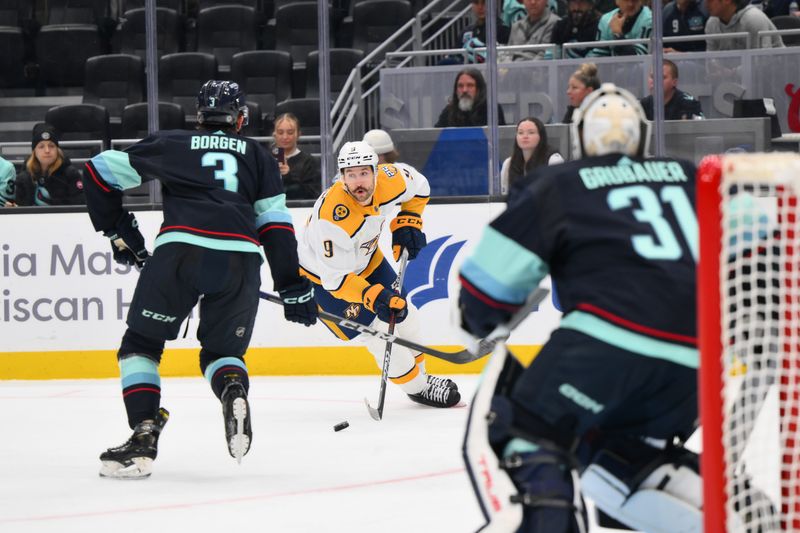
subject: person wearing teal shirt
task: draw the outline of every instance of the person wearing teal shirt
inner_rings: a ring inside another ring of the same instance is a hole
[[[642,0],[617,0],[617,8],[603,15],[598,23],[597,40],[649,39],[652,32],[652,13],[649,7],[645,6]],[[644,55],[649,53],[647,43],[639,44],[596,47],[589,51],[586,57],[600,57],[626,55]]]

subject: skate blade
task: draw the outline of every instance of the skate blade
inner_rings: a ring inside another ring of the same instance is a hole
[[[125,466],[115,461],[102,461],[102,465],[99,474],[102,477],[117,479],[124,479],[129,480],[144,479],[150,476],[152,472],[153,459],[142,457],[132,459],[132,465]]]
[[[232,456],[236,459],[239,465],[243,457],[249,450],[250,440],[248,436],[244,434],[244,424],[247,414],[247,404],[245,400],[241,398],[237,398],[233,403],[233,414],[237,424],[236,434],[232,436],[229,442],[229,450]]]

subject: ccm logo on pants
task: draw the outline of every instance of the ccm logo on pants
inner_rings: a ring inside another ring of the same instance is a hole
[[[156,313],[146,309],[142,310],[142,316],[153,319],[159,321],[168,323],[176,321],[176,316],[169,316],[158,313]]]

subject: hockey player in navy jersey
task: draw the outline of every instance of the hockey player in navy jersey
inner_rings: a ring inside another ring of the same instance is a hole
[[[601,509],[629,527],[651,533],[698,532],[702,530],[701,489],[696,456],[680,445],[694,431],[697,412],[695,281],[698,236],[694,205],[695,168],[691,163],[667,158],[644,159],[650,130],[640,105],[628,91],[607,83],[585,99],[571,127],[579,160],[537,170],[537,178],[514,192],[506,211],[489,224],[475,250],[460,269],[459,325],[474,336],[483,337],[513,314],[548,273],[556,285],[564,315],[560,325],[527,369],[508,356],[499,379],[480,387],[494,387],[490,406],[470,419],[466,446],[482,446],[499,459],[497,471],[466,461],[490,531],[567,533],[588,531],[581,493],[593,499]],[[488,442],[470,442],[478,427],[488,421]],[[487,489],[485,482],[509,478],[510,495],[498,492],[499,482]]]
[[[94,227],[110,239],[115,261],[142,268],[128,313],[127,328],[117,355],[121,374],[123,398],[133,436],[124,444],[101,453],[101,477],[133,478],[149,476],[157,453],[157,442],[169,414],[160,405],[159,365],[166,339],[176,339],[181,324],[199,300],[200,319],[197,335],[201,345],[200,368],[222,405],[228,451],[240,462],[252,442],[251,414],[247,396],[250,381],[243,357],[249,344],[258,307],[261,264],[266,254],[275,287],[284,301],[285,319],[307,325],[316,323],[317,312],[311,283],[299,275],[297,245],[276,161],[256,142],[237,133],[248,122],[244,96],[235,82],[210,80],[203,85],[197,97],[198,131],[171,130],[155,133],[123,151],[107,150],[92,158],[86,165],[86,192],[88,209]],[[122,207],[123,192],[153,178],[161,181],[164,218],[150,257],[134,216]]]

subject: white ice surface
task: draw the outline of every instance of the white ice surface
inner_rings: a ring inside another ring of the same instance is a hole
[[[250,395],[254,436],[252,449],[240,466],[227,454],[220,405],[201,377],[162,379],[162,404],[172,413],[161,438],[152,477],[138,482],[99,478],[99,452],[122,443],[129,435],[118,380],[42,381],[0,381],[0,533],[91,532],[115,533],[172,532],[211,533],[233,532],[318,533],[465,533],[475,531],[482,523],[461,458],[460,450],[467,408],[442,410],[413,405],[397,387],[389,385],[383,422],[372,421],[362,400],[364,396],[376,405],[379,383],[378,377],[318,377],[252,378]],[[478,377],[456,376],[460,388],[469,401]],[[333,426],[346,419],[351,427],[334,433]]]

